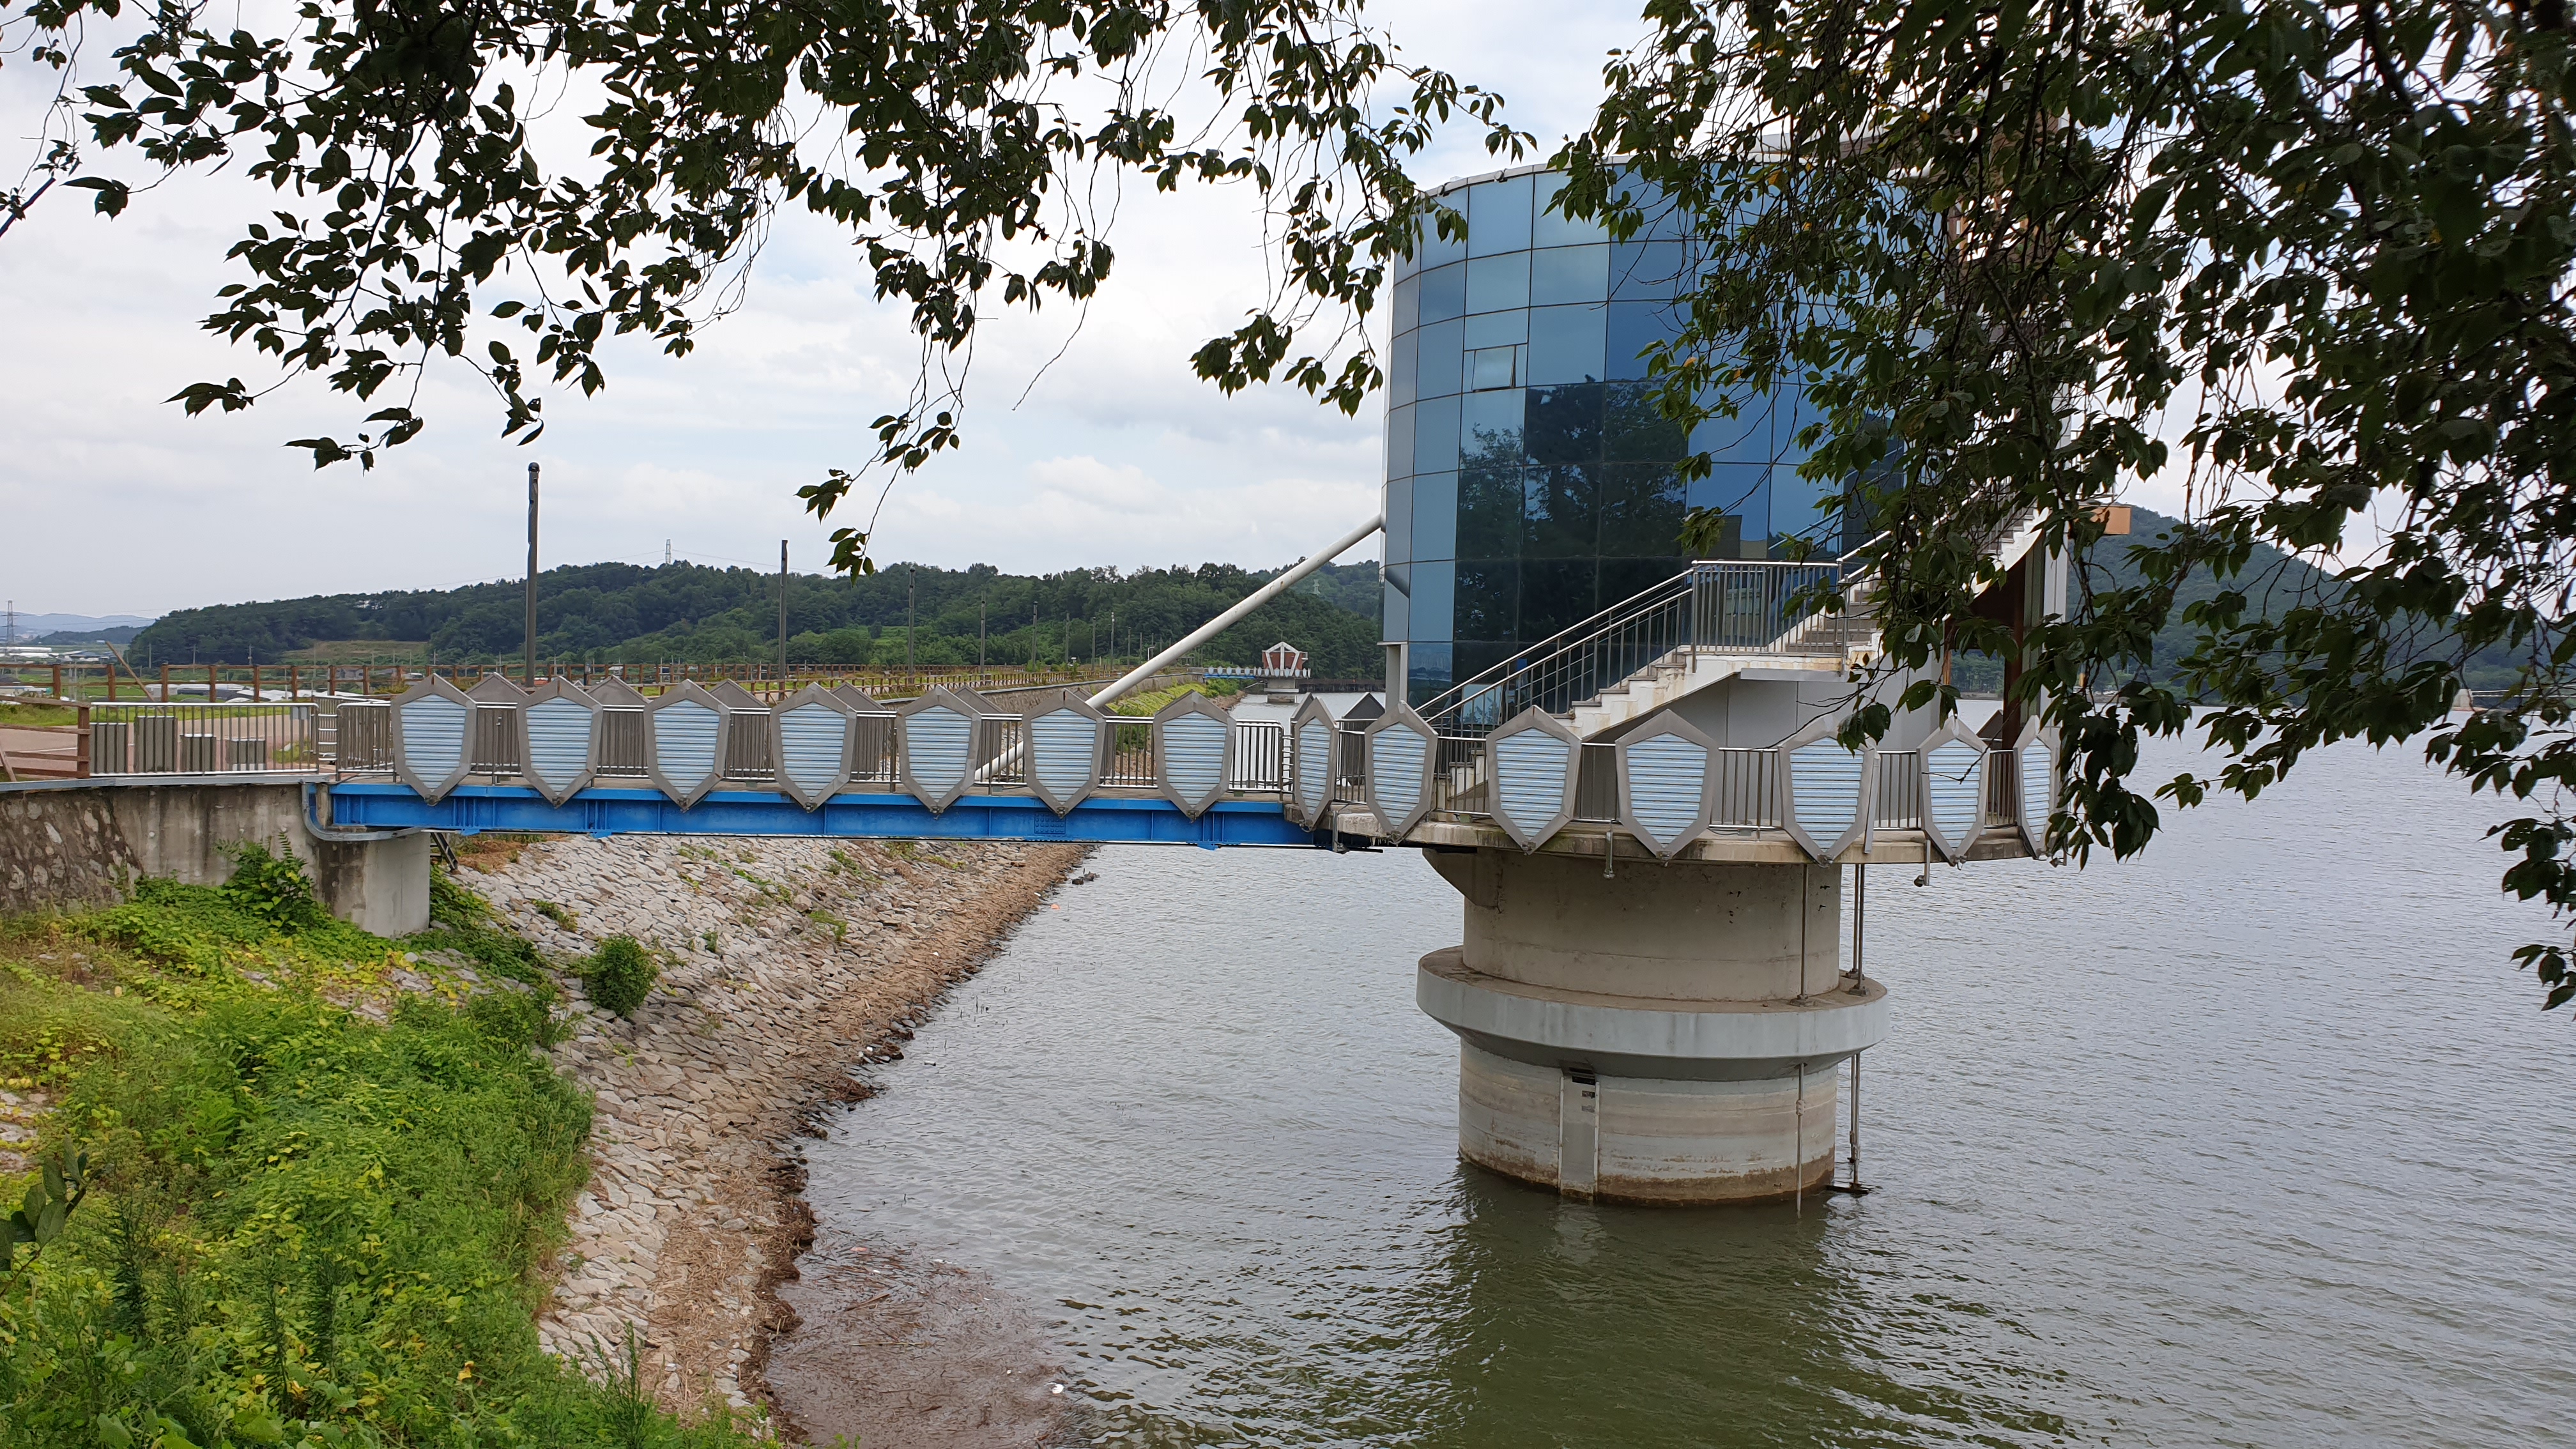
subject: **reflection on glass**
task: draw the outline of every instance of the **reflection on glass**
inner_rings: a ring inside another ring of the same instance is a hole
[[[1468,354],[1468,388],[1475,391],[1516,388],[1521,384],[1519,363],[1522,349],[1515,346],[1498,346],[1479,349]]]
[[[1598,464],[1559,464],[1550,466],[1532,466],[1525,471],[1522,558],[1568,558],[1596,554],[1599,542],[1600,483]]]
[[[1462,456],[1470,461],[1469,466],[1515,466],[1521,461],[1520,432],[1524,410],[1521,394],[1515,390],[1471,394],[1463,399]]]
[[[1419,476],[1409,481],[1413,497],[1413,557],[1426,560],[1450,559],[1456,556],[1458,480],[1454,471]]]
[[[1556,200],[1565,182],[1562,174],[1548,173],[1537,176],[1534,198],[1533,245],[1544,248],[1607,240],[1606,234],[1596,221],[1569,219],[1555,208]]]
[[[1680,459],[1686,452],[1686,436],[1679,424],[1663,416],[1657,400],[1657,389],[1648,383],[1628,382],[1610,384],[1605,391],[1605,457],[1611,462],[1666,462]]]
[[[1400,478],[1414,472],[1412,455],[1414,450],[1415,408],[1408,406],[1390,408],[1386,433],[1386,470],[1389,478]]]
[[[1610,248],[1597,243],[1589,246],[1553,248],[1532,254],[1530,298],[1532,305],[1595,303],[1606,300],[1608,293]]]
[[[1416,350],[1417,397],[1426,399],[1452,395],[1460,391],[1461,371],[1462,323],[1454,319],[1446,322],[1425,326],[1413,334]]]
[[[1643,379],[1649,375],[1648,349],[1678,339],[1684,319],[1677,307],[1665,302],[1613,302],[1609,308],[1606,345],[1608,378],[1615,380]]]
[[[1391,307],[1391,331],[1399,335],[1409,331],[1419,324],[1419,281],[1413,277],[1406,277],[1394,285]]]
[[[1677,467],[1669,463],[1605,465],[1601,497],[1599,553],[1606,557],[1668,556],[1680,552],[1679,536],[1686,510],[1686,491]]]
[[[1604,377],[1606,306],[1599,305],[1536,307],[1528,314],[1530,339],[1529,383],[1540,386],[1597,381]]]
[[[1415,332],[1403,332],[1396,336],[1390,348],[1388,367],[1389,402],[1391,406],[1402,406],[1416,400],[1416,363],[1419,334]]]
[[[1450,562],[1419,562],[1413,566],[1410,580],[1412,629],[1417,639],[1436,643],[1449,637],[1445,627],[1450,615],[1457,565]]]
[[[1454,396],[1421,402],[1415,405],[1415,425],[1412,473],[1425,473],[1446,471],[1456,467],[1459,433],[1460,401]]]
[[[1406,651],[1409,695],[1412,703],[1419,704],[1446,688],[1452,678],[1452,649],[1447,643],[1416,642]]]
[[[1460,556],[1516,557],[1520,551],[1522,505],[1522,468],[1515,462],[1500,462],[1497,454],[1477,454],[1456,472],[1458,494],[1456,550]]]
[[[1768,467],[1737,464],[1713,464],[1709,476],[1690,484],[1687,505],[1692,508],[1708,508],[1739,517],[1748,557],[1763,557],[1762,544],[1771,534],[1768,487]]]
[[[1601,459],[1604,388],[1598,384],[1528,388],[1523,444],[1532,463],[1585,463]]]
[[[1525,642],[1541,641],[1595,614],[1598,561],[1588,558],[1527,560],[1522,563],[1518,638]]]
[[[1384,569],[1382,624],[1381,640],[1402,640],[1407,638],[1410,619],[1410,564],[1389,562]]]
[[[1519,591],[1520,563],[1507,559],[1461,559],[1456,566],[1455,638],[1462,640],[1494,640],[1511,638]]]
[[[1510,252],[1525,252],[1531,243],[1533,176],[1523,175],[1468,187],[1465,206],[1470,228],[1468,242],[1470,256],[1477,257]]]
[[[1523,343],[1528,340],[1528,314],[1525,309],[1477,314],[1464,320],[1464,345],[1470,349]]]
[[[1678,242],[1614,242],[1610,260],[1611,295],[1614,300],[1669,301],[1675,296],[1683,269],[1684,249]],[[1424,304],[1426,315],[1431,304],[1427,276]]]
[[[1458,317],[1464,313],[1466,269],[1464,263],[1455,263],[1424,273],[1420,278],[1420,320],[1426,324]]]
[[[1382,519],[1384,558],[1390,563],[1408,561],[1412,558],[1412,524],[1414,492],[1409,479],[1391,480],[1382,491]]]
[[[1528,307],[1530,300],[1530,258],[1528,252],[1515,252],[1504,255],[1476,257],[1467,264],[1465,310],[1472,313],[1483,313]]]

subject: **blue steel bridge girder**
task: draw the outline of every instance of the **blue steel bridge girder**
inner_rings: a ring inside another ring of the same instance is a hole
[[[346,782],[329,787],[331,828],[423,829],[472,834],[490,831],[603,835],[639,834],[993,840],[1267,847],[1329,847],[1332,834],[1311,832],[1288,821],[1280,804],[1249,801],[1218,801],[1193,821],[1168,800],[1092,797],[1061,816],[1035,796],[965,795],[936,815],[910,794],[840,794],[811,812],[780,791],[713,791],[685,810],[658,790],[587,788],[555,806],[530,787],[460,785],[434,804],[400,783]]]

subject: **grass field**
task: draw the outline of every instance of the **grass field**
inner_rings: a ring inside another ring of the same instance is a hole
[[[0,1447],[206,1449],[232,1445],[733,1446],[753,1443],[748,1427],[716,1410],[683,1421],[655,1409],[628,1369],[599,1383],[539,1350],[535,1323],[569,1203],[585,1179],[591,1104],[536,1048],[553,1038],[552,991],[531,950],[465,889],[437,876],[433,931],[395,943],[322,915],[297,869],[254,849],[222,889],[143,881],[127,903],[83,915],[0,921],[0,1086],[41,1109],[36,1155],[86,1151],[92,1187],[52,1244],[0,1271]],[[0,1179],[13,1203],[30,1178]]]

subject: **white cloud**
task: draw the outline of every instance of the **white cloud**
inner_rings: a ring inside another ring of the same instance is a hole
[[[609,351],[610,387],[597,397],[550,393],[545,437],[529,449],[500,440],[492,397],[469,368],[444,365],[422,387],[430,429],[364,475],[351,464],[318,473],[285,439],[350,430],[371,409],[305,380],[241,415],[186,418],[163,399],[200,378],[270,380],[272,360],[197,329],[231,272],[221,258],[240,227],[272,204],[266,189],[229,173],[174,181],[111,223],[57,194],[0,241],[12,285],[0,293],[0,591],[31,611],[152,613],[214,602],[515,577],[522,564],[525,464],[544,464],[546,560],[658,560],[666,538],[682,556],[761,563],[789,538],[800,567],[819,566],[829,526],[804,514],[793,490],[869,455],[873,420],[901,402],[918,357],[900,310],[877,302],[849,240],[798,210],[782,218],[756,266],[744,308],[704,333],[695,356],[677,362],[631,338]],[[1033,570],[1224,561],[1276,567],[1339,535],[1377,506],[1380,423],[1375,408],[1348,418],[1284,387],[1227,397],[1191,374],[1189,353],[1258,304],[1266,284],[1258,223],[1243,190],[1192,188],[1167,196],[1130,183],[1120,199],[1117,271],[1089,312],[993,313],[978,346],[964,448],[895,488],[876,530],[879,557]],[[1462,0],[1407,0],[1375,12],[1417,58],[1501,90],[1544,147],[1589,118],[1601,52],[1640,29],[1632,14]],[[1495,169],[1472,131],[1460,126],[1415,170],[1431,180]],[[0,77],[0,112],[27,116],[24,71]],[[871,498],[830,521],[865,527]]]

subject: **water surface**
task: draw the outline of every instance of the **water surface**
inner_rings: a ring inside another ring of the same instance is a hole
[[[2188,811],[2146,860],[2075,871],[2036,863],[1872,872],[1869,965],[1895,992],[1896,1028],[1866,1059],[1862,1169],[1880,1192],[1774,1209],[1648,1210],[1569,1204],[1455,1160],[1455,1040],[1412,1007],[1414,959],[1458,939],[1457,898],[1416,855],[1111,849],[930,1022],[903,1061],[811,1151],[811,1198],[829,1231],[919,1246],[981,1271],[1028,1303],[1059,1342],[1086,1435],[1097,1445],[1599,1446],[1989,1443],[2510,1445],[2556,1440],[2575,1395],[2576,1288],[2561,1251],[2576,1221],[2563,1116],[2576,1040],[2505,958],[2546,921],[2497,897],[2491,802],[2473,802],[2406,754],[2335,749],[2259,802]],[[2161,779],[2189,761],[2172,746],[2141,774]]]

